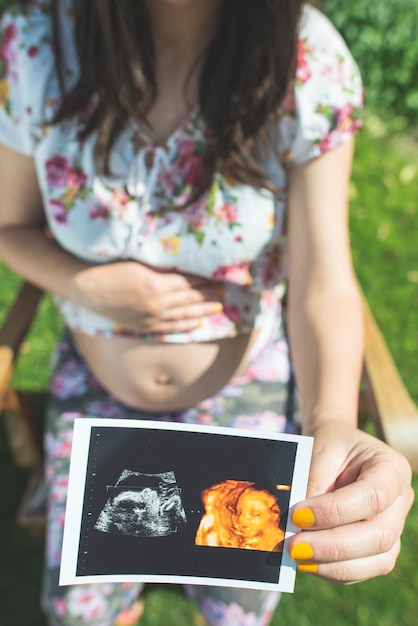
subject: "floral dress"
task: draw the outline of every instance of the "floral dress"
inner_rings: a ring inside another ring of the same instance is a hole
[[[208,341],[261,329],[246,369],[214,397],[184,411],[151,416],[122,405],[106,392],[74,349],[69,336],[64,337],[56,353],[51,380],[51,397],[46,426],[46,465],[49,494],[49,516],[43,602],[51,626],[109,626],[140,592],[140,586],[111,584],[58,588],[58,577],[73,421],[84,414],[106,417],[143,418],[292,432],[298,429],[293,403],[291,365],[282,323],[281,304],[286,276],[285,233],[287,169],[316,157],[350,139],[358,127],[363,92],[358,70],[345,44],[330,22],[313,7],[305,7],[299,30],[297,71],[281,106],[280,121],[269,129],[269,145],[260,147],[258,161],[277,190],[256,189],[230,180],[216,171],[211,186],[201,199],[186,204],[200,175],[207,146],[207,131],[198,105],[163,145],[148,141],[138,123],[128,124],[111,153],[111,179],[94,166],[96,135],[81,144],[78,133],[95,102],[77,117],[53,126],[49,122],[60,103],[60,91],[53,50],[50,0],[35,0],[24,7],[8,9],[2,16],[0,56],[0,143],[34,158],[49,230],[59,245],[74,255],[96,264],[128,259],[221,281],[225,287],[225,310],[207,317],[201,327],[190,332],[146,337],[165,342]],[[279,598],[278,593],[193,586],[187,588],[211,626],[260,626],[268,624]],[[67,300],[56,299],[66,327],[93,335],[137,335],[131,329],[118,327],[113,322]],[[66,87],[70,89],[78,78],[78,64],[74,39],[73,0],[59,0],[60,26],[63,42]]]
[[[122,259],[132,259],[152,266],[194,274],[222,282],[225,287],[224,310],[204,319],[200,327],[189,332],[152,336],[153,340],[173,342],[207,341],[231,336],[262,327],[282,295],[286,272],[284,226],[287,195],[287,168],[311,159],[349,139],[357,128],[362,91],[358,70],[342,39],[324,16],[311,7],[306,8],[301,24],[296,75],[282,104],[280,121],[270,128],[270,146],[260,146],[258,161],[277,189],[275,193],[232,181],[216,171],[211,186],[202,197],[184,207],[200,177],[207,148],[207,131],[199,106],[195,106],[184,121],[163,144],[148,141],[139,123],[129,123],[118,139],[110,158],[111,179],[98,169],[95,162],[96,133],[81,143],[79,134],[94,101],[78,116],[57,125],[48,124],[60,102],[60,86],[54,65],[49,0],[37,0],[27,8],[7,12],[3,19],[3,42],[0,60],[0,141],[21,152],[32,155],[35,161],[49,229],[58,243],[72,254],[93,263],[107,263]],[[118,327],[110,320],[61,298],[57,302],[67,327],[92,335],[136,334],[131,329]],[[77,79],[78,65],[74,41],[74,23],[71,0],[62,0],[59,4],[65,68],[66,87],[70,89]]]

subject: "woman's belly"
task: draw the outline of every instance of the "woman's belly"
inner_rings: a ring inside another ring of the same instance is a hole
[[[100,337],[74,332],[73,336],[78,349],[99,381],[109,393],[128,406],[153,412],[158,412],[188,408],[218,392],[229,380],[245,366],[248,355],[254,342],[256,333],[204,343],[177,344],[145,342],[137,339],[121,337]]]

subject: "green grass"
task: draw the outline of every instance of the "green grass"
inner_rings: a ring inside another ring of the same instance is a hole
[[[402,375],[414,399],[418,403],[418,378],[416,374],[418,347],[418,209],[416,192],[418,180],[418,133],[404,127],[403,119],[394,120],[389,129],[375,116],[369,116],[358,140],[352,188],[351,228],[354,260],[360,281],[387,340]],[[416,504],[408,519],[403,538],[403,548],[395,571],[388,576],[350,587],[341,587],[301,575],[297,576],[296,593],[284,596],[280,608],[272,623],[305,626],[328,624],[335,626],[412,626],[417,623],[418,601],[418,571],[416,565],[418,550],[418,507]],[[5,626],[45,626],[38,602],[42,544],[14,524],[14,515],[26,478],[25,472],[18,470],[11,464],[0,423],[0,486],[2,495],[0,545],[0,623]],[[49,357],[61,324],[48,298],[43,304],[35,326],[25,345],[25,355],[16,377],[21,387],[42,389],[46,386]],[[146,611],[140,626],[204,626],[201,619],[178,586],[150,586],[146,593]],[[12,298],[18,280],[0,266],[0,317]],[[414,478],[414,487],[418,489],[418,477]]]

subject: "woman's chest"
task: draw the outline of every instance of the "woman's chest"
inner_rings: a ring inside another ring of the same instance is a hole
[[[63,248],[82,258],[97,263],[129,258],[158,267],[173,268],[239,284],[251,284],[253,280],[251,269],[257,261],[274,247],[282,234],[285,200],[284,196],[241,184],[233,184],[217,172],[209,189],[196,201],[192,197],[202,171],[206,146],[203,137],[190,119],[189,127],[173,135],[166,146],[151,144],[138,150],[137,137],[132,129],[127,129],[119,139],[111,155],[109,175],[105,176],[95,162],[95,140],[94,135],[81,144],[74,127],[63,125],[52,127],[46,138],[39,144],[36,154],[37,170],[50,231]]]

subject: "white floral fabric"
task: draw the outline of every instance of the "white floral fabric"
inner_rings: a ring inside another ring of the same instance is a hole
[[[117,260],[131,259],[157,267],[187,272],[220,281],[225,285],[224,310],[203,319],[200,327],[190,332],[140,337],[169,342],[207,341],[230,336],[263,326],[283,294],[283,283],[286,277],[284,223],[286,208],[287,168],[318,156],[350,138],[359,125],[359,112],[362,102],[362,88],[358,70],[343,40],[325,16],[309,5],[305,8],[299,31],[297,72],[281,107],[280,123],[270,130],[270,147],[260,150],[259,162],[278,189],[277,193],[230,181],[217,170],[210,188],[199,200],[186,204],[200,175],[207,146],[206,127],[198,106],[194,107],[179,128],[163,143],[148,141],[137,123],[130,123],[119,138],[112,152],[110,166],[113,176],[109,178],[95,166],[95,133],[82,143],[78,134],[94,103],[77,117],[56,125],[50,123],[61,97],[52,43],[50,0],[35,0],[24,8],[9,9],[2,17],[0,60],[0,141],[18,152],[34,156],[49,229],[58,243],[72,254],[93,263],[110,263]],[[113,322],[67,300],[56,299],[67,327],[92,335],[138,335],[129,329],[117,327]],[[60,19],[64,42],[67,89],[76,83],[78,73],[78,62],[75,48],[72,0],[61,0]]]

